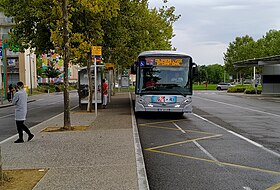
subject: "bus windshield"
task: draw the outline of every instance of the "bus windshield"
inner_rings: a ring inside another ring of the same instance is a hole
[[[187,95],[192,94],[191,89],[190,74],[189,69],[190,71],[190,58],[186,57],[182,58],[183,57],[143,57],[139,59],[139,66],[138,75],[140,75],[137,88],[139,94],[170,94]]]

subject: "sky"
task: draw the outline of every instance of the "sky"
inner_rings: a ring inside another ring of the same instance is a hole
[[[166,6],[174,6],[176,10],[174,14],[182,16],[173,25],[174,34],[176,35],[172,40],[172,45],[177,48],[178,51],[187,53],[193,57],[194,61],[199,65],[224,64],[223,58],[229,44],[229,43],[234,41],[236,37],[241,37],[247,35],[251,36],[255,41],[265,36],[268,31],[272,29],[276,30],[280,30],[280,0],[169,0]],[[149,5],[151,8],[156,7],[160,7],[164,4],[162,0],[149,0]]]

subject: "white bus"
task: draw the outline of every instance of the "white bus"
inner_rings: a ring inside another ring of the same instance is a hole
[[[131,70],[132,73],[136,74],[135,97],[135,112],[176,112],[180,114],[187,113],[192,113],[192,80],[193,76],[197,75],[197,68],[191,57],[187,54],[174,51],[164,51],[147,51],[140,53]]]

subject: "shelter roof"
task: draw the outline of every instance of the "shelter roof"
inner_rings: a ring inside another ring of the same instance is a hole
[[[274,56],[264,57],[260,58],[250,59],[237,62],[233,63],[234,67],[247,67],[260,66],[267,65],[280,64],[280,55],[276,55]]]

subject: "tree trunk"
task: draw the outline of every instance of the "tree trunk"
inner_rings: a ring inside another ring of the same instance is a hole
[[[91,62],[91,53],[89,53],[88,57],[87,66],[88,82],[88,93],[89,91],[88,100],[87,111],[90,112],[92,112],[92,108],[93,92],[93,82],[92,77]]]
[[[68,0],[63,0],[62,8],[63,10],[63,46],[64,50],[63,54],[64,64],[64,124],[63,128],[68,129],[72,128],[71,127],[70,114],[70,107],[69,92],[69,88],[68,69],[70,60],[69,33],[68,29],[69,25],[68,10],[67,11],[68,4]]]

